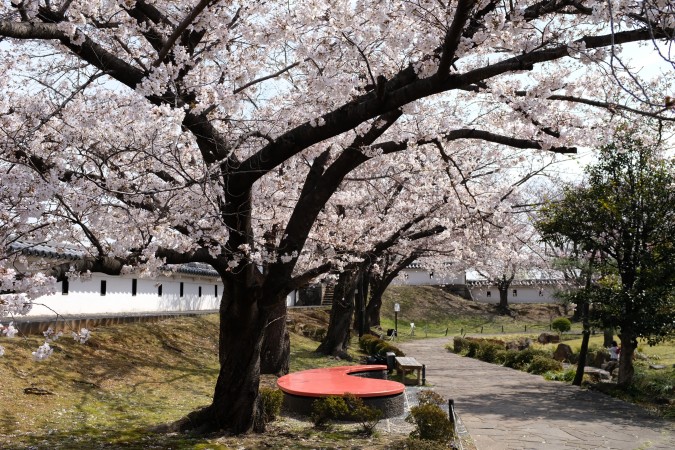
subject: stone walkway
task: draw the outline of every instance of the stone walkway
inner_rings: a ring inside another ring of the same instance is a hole
[[[641,408],[596,392],[584,390],[568,384],[546,381],[542,377],[456,355],[443,349],[451,338],[440,338],[397,344],[408,356],[412,356],[426,366],[426,381],[441,395],[455,400],[455,409],[479,450],[526,449],[564,450],[589,449],[654,449],[675,450],[675,424],[651,416]]]

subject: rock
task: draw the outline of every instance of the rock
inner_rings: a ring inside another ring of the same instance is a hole
[[[655,364],[651,364],[650,363],[649,368],[656,370],[661,370],[666,368],[666,366],[664,365]]]
[[[559,343],[560,341],[560,337],[559,335],[554,333],[545,332],[540,334],[537,340],[538,342],[542,344],[555,343]]]
[[[589,375],[590,376],[595,380],[609,380],[612,378],[611,377],[610,373],[605,370],[599,369],[600,368],[590,367],[586,366],[584,369],[584,373]]]
[[[589,352],[587,358],[587,365],[597,368],[601,368],[609,359],[609,353],[605,350],[599,350],[596,352]]]
[[[507,350],[512,350],[521,351],[526,349],[530,347],[532,343],[532,340],[528,338],[519,338],[519,339],[515,341],[511,341],[506,343],[505,346]]]
[[[610,373],[610,375],[613,375],[614,370],[618,369],[618,361],[614,360],[612,360],[603,365],[604,367],[602,368]]]
[[[570,362],[573,356],[573,352],[570,346],[566,344],[560,343],[557,347],[553,355],[553,358],[558,361],[565,362]]]

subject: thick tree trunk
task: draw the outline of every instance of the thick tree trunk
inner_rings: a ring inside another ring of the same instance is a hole
[[[632,332],[623,330],[622,328],[620,338],[621,344],[621,348],[619,360],[619,371],[617,383],[619,386],[628,387],[632,382],[634,374],[633,359],[634,352],[637,347],[637,341],[635,336]]]
[[[334,291],[334,297],[330,315],[329,325],[326,336],[316,351],[323,354],[330,355],[340,355],[345,353],[349,345],[351,325],[355,306],[355,293],[357,276],[353,271],[345,270],[340,275]]]
[[[414,252],[407,257],[399,261],[394,265],[392,270],[385,270],[381,276],[370,276],[371,287],[370,292],[370,298],[366,310],[366,330],[369,331],[371,327],[380,325],[381,317],[382,298],[384,293],[388,287],[403,269],[407,267],[418,257],[418,253]]]
[[[365,325],[366,331],[370,331],[371,327],[375,327],[381,325],[381,316],[382,298],[385,288],[383,290],[381,279],[371,284],[370,299],[366,308],[366,323]]]
[[[261,374],[273,374],[279,376],[289,373],[290,353],[290,338],[286,324],[287,309],[285,301],[280,298],[270,313],[270,319],[264,330],[264,336],[261,353]]]
[[[499,314],[505,315],[509,314],[508,297],[508,284],[505,288],[500,285],[498,288],[500,299],[499,303],[497,307]]]
[[[516,274],[512,274],[508,279],[506,275],[502,275],[502,278],[497,280],[496,284],[500,295],[500,300],[497,309],[499,314],[506,315],[510,315],[510,312],[508,304],[508,291],[513,280]]]
[[[252,431],[260,432],[265,431],[259,395],[260,367],[260,358],[264,327],[269,321],[269,315],[258,308],[259,289],[248,287],[240,280],[224,279],[224,291],[220,311],[220,339],[219,346],[220,368],[211,406],[196,411],[172,425],[170,429],[203,433],[217,431],[224,431],[235,434],[240,434]]]
[[[358,334],[359,338],[363,335],[366,329],[366,305],[368,301],[369,283],[368,271],[360,271],[359,275],[356,281],[355,303],[355,307],[353,328]]]

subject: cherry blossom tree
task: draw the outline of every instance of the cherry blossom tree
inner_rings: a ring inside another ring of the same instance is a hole
[[[325,206],[349,174],[362,165],[396,165],[395,152],[411,159],[429,146],[444,151],[455,146],[492,144],[484,151],[499,152],[500,146],[531,150],[532,158],[542,152],[570,152],[611,131],[602,126],[607,115],[643,114],[672,122],[672,112],[663,106],[663,92],[670,92],[672,76],[639,83],[643,100],[630,95],[633,78],[626,68],[607,65],[626,44],[671,39],[672,25],[667,7],[645,9],[642,4],[582,1],[411,0],[406,2],[318,0],[290,2],[146,1],[4,0],[0,10],[0,203],[0,244],[16,241],[78,245],[86,255],[79,261],[51,267],[46,273],[14,270],[17,255],[0,248],[1,308],[21,312],[38,287],[82,271],[151,273],[166,264],[200,262],[212,265],[225,283],[220,312],[219,354],[221,366],[211,405],[174,424],[173,429],[222,430],[237,433],[263,429],[258,385],[265,333],[283,321],[285,293],[332,265],[332,252],[307,241],[312,230],[330,230],[321,217],[334,211]],[[278,346],[284,333],[274,333]]]

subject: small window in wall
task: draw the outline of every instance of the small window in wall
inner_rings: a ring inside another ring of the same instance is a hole
[[[65,278],[62,283],[62,295],[68,295],[69,291],[69,282],[68,278]]]
[[[162,295],[163,288],[162,284],[159,284],[158,287],[158,296],[161,297]]]
[[[202,295],[202,288],[200,285],[198,288],[198,297],[201,297]]]
[[[487,298],[488,297],[491,297],[491,291],[488,290],[486,293]]]
[[[181,297],[185,296],[184,295],[184,283],[182,282],[180,282],[179,295]]]
[[[100,295],[102,296],[106,296],[107,290],[107,281],[105,280],[101,280],[100,287]]]
[[[517,295],[517,289],[513,289],[512,294],[513,297],[516,297]]]
[[[132,296],[136,296],[137,294],[137,279],[132,279]]]
[[[217,299],[218,296],[218,285],[214,285],[214,294]]]
[[[543,297],[544,296],[543,289],[539,289],[538,295],[541,297]]]

